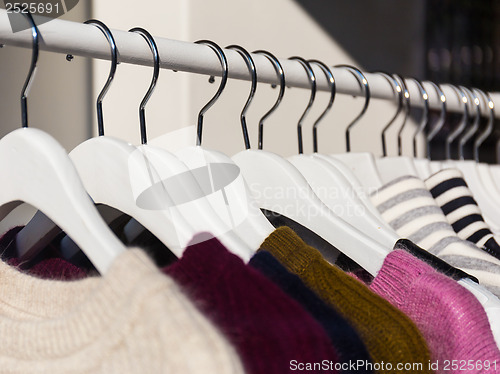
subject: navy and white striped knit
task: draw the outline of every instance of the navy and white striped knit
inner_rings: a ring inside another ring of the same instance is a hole
[[[500,297],[500,261],[484,252],[475,245],[458,237],[437,203],[421,179],[411,176],[406,176],[397,179],[387,184],[370,196],[372,201],[384,219],[402,238],[406,238],[453,266],[462,270],[478,278],[481,284],[496,296]]]
[[[425,181],[427,187],[457,234],[460,238],[474,243],[479,247],[498,259],[500,259],[500,238],[494,235],[483,218],[481,211],[465,181],[461,172],[457,169],[445,169],[434,174]]]

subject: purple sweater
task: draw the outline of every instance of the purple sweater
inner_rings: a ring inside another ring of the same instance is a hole
[[[219,326],[238,351],[248,374],[293,373],[300,369],[300,364],[313,363],[321,363],[324,359],[334,365],[338,362],[337,354],[328,336],[319,323],[294,300],[287,295],[276,285],[258,271],[244,264],[242,260],[228,251],[216,238],[201,243],[190,245],[185,251],[181,259],[163,270],[174,278],[186,291],[197,306]],[[330,366],[314,370],[315,373],[334,373]]]

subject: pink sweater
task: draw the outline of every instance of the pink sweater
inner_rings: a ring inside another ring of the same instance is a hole
[[[416,324],[424,336],[430,349],[433,362],[438,362],[436,373],[500,373],[500,352],[497,347],[485,312],[478,300],[459,284],[436,271],[428,265],[402,250],[395,250],[386,257],[382,268],[373,281],[370,287],[373,291],[386,299],[409,316]],[[452,360],[458,360],[458,368],[452,367]],[[490,370],[483,368],[489,360]],[[469,361],[474,363],[474,368],[468,367]],[[465,364],[459,360],[466,360]]]

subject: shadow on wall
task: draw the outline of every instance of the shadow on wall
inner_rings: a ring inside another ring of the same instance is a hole
[[[403,2],[396,0],[373,1],[369,0],[342,1],[304,0],[294,0],[320,24],[325,31],[334,39],[357,61],[368,71],[380,70],[409,76],[413,76],[423,79],[425,59],[424,47],[425,27],[425,2],[420,1],[410,2]]]

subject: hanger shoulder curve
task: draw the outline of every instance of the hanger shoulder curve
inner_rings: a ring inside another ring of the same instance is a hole
[[[490,165],[483,163],[476,163],[477,172],[481,180],[483,181],[483,185],[490,195],[500,197],[500,189],[493,178],[491,171]]]
[[[338,249],[342,251],[373,275],[377,274],[390,250],[386,248],[334,215],[319,199],[314,193],[298,170],[286,160],[275,154],[263,151],[245,150],[231,157],[241,169],[244,177],[251,189],[258,192],[257,201],[261,208],[273,211],[288,217],[305,227],[313,231]]]
[[[368,152],[348,152],[350,153],[336,154],[332,154],[331,156],[341,161],[348,166],[365,188],[371,189],[374,188],[380,188],[383,184],[382,179],[377,169],[374,155]]]
[[[389,156],[376,159],[376,165],[383,182],[384,183],[388,183],[397,178],[403,176],[409,175],[414,176],[418,176],[418,173],[412,158],[405,156]]]
[[[378,220],[358,197],[357,193],[344,176],[330,164],[326,161],[312,156],[296,155],[288,159],[299,171],[306,179],[313,190],[323,203],[336,213],[345,221],[362,231],[383,245],[390,248],[395,244],[399,237],[393,230],[381,225]]]
[[[78,165],[87,188],[96,203],[106,204],[129,215],[158,238],[179,258],[195,234],[206,231],[217,237],[230,249],[244,259],[250,259],[251,250],[221,222],[208,204],[203,199],[204,193],[186,165],[171,153],[159,148],[147,145],[136,147],[111,137],[99,137],[89,140],[87,144],[83,143],[71,153],[72,160]],[[99,159],[107,158],[108,164],[99,167]],[[128,240],[134,239],[133,234]]]
[[[190,240],[189,230],[184,227],[182,219],[176,220],[177,226],[172,225],[173,217],[167,213],[154,206],[154,198],[162,199],[163,203],[168,202],[170,197],[166,194],[160,197],[156,196],[150,197],[140,197],[141,193],[155,183],[152,179],[157,175],[155,167],[150,163],[148,158],[136,147],[123,141],[106,136],[102,136],[86,140],[71,151],[69,155],[78,172],[85,188],[95,204],[103,204],[118,210],[135,218],[155,235],[177,255],[181,255],[185,244]],[[51,227],[45,227],[45,234],[49,231]],[[30,248],[23,248],[24,252]]]
[[[176,156],[192,171],[199,170],[193,174],[206,193],[215,212],[219,213],[226,224],[253,249],[257,250],[274,228],[257,206],[247,185],[242,177],[240,169],[231,158],[220,152],[206,149],[200,146],[194,146],[185,148],[176,152]],[[211,178],[208,184],[203,178],[204,173]]]
[[[431,167],[430,160],[426,158],[415,158],[414,161],[415,169],[416,167],[418,177],[422,179],[426,179],[430,177],[433,173]]]
[[[467,184],[483,214],[484,218],[494,233],[500,231],[500,197],[497,193],[490,194],[483,183],[478,173],[476,166],[476,162],[471,160],[463,160],[461,161],[447,161],[443,163],[443,167],[450,167],[459,169],[462,173]]]
[[[312,157],[323,160],[327,162],[340,172],[346,179],[352,187],[356,192],[359,199],[363,201],[364,204],[367,208],[372,214],[372,215],[377,217],[381,224],[387,226],[385,227],[391,228],[385,222],[380,215],[378,211],[373,205],[369,197],[369,195],[372,191],[363,186],[355,175],[350,168],[341,161],[331,156],[315,153]]]
[[[197,232],[193,225],[203,218],[199,215],[191,217],[189,222],[178,208],[181,204],[194,200],[201,195],[197,185],[193,183],[183,164],[174,156],[168,152],[155,147],[143,146],[136,147],[111,137],[97,137],[83,143],[72,151],[70,155],[81,173],[86,187],[95,202],[108,205],[129,215],[150,231],[172,251],[176,256],[180,257],[188,243]],[[103,166],[98,163],[102,159],[106,159],[107,164]]]
[[[196,176],[206,176],[204,168],[192,170],[181,160],[175,155],[161,148],[149,146],[142,146],[149,157],[157,160],[158,171],[162,174],[158,177],[161,181],[161,188],[165,189],[170,194],[172,207],[189,225],[192,230],[191,236],[200,232],[207,232],[216,237],[230,250],[245,261],[249,260],[257,248],[252,247],[235,232],[232,227],[223,220],[219,211],[214,210],[207,195],[207,183],[202,186]],[[208,182],[207,178],[201,177],[203,181]],[[216,166],[216,172],[220,171]]]
[[[40,130],[28,128],[23,128],[10,133],[0,140],[0,174],[9,181],[2,188],[0,192],[0,205],[18,200],[29,204],[40,210],[71,237],[78,244],[101,273],[106,271],[115,257],[126,249],[109,229],[99,215],[88,196],[76,171],[65,151],[52,137]]]

